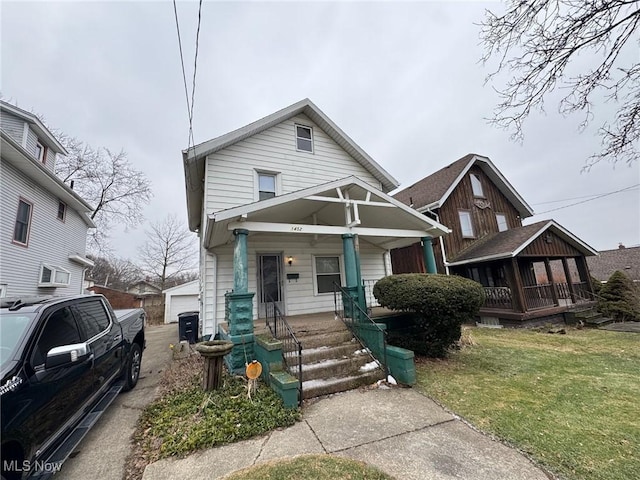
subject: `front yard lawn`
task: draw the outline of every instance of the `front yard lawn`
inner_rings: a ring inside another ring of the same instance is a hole
[[[567,479],[584,480],[625,480],[640,477],[640,334],[568,329],[566,335],[554,335],[529,330],[472,328],[467,330],[477,344],[453,353],[448,360],[433,360],[421,359],[417,360],[418,388],[482,430],[491,433],[526,452],[553,472]]]

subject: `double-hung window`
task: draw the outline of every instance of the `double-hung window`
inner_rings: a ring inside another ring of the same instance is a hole
[[[497,213],[496,214],[496,219],[499,233],[508,230],[508,226],[507,219],[505,214]]]
[[[471,212],[466,210],[458,210],[461,229],[463,238],[475,238],[474,232]]]
[[[46,163],[46,148],[43,144],[38,141],[36,145],[35,155],[37,160],[43,163]]]
[[[59,201],[58,208],[57,216],[58,220],[60,220],[64,222],[66,217],[66,209],[67,207],[65,203],[61,201]]]
[[[276,196],[276,183],[277,178],[276,174],[262,173],[258,172],[258,200],[262,201]]]
[[[472,188],[473,193],[474,197],[478,197],[483,198],[485,197],[483,190],[482,184],[480,178],[480,176],[476,174],[471,174],[470,176]]]
[[[32,204],[23,199],[19,199],[18,209],[17,212],[14,230],[13,241],[16,243],[27,246],[28,242],[32,211]]]
[[[299,125],[295,125],[296,137],[296,146],[297,150],[302,151],[313,153],[313,139],[312,128],[307,126]]]
[[[340,256],[316,256],[314,259],[314,278],[316,286],[316,291],[318,294],[331,293],[334,291],[334,282],[341,286],[341,281]]]

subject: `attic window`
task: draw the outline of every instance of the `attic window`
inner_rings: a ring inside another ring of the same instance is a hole
[[[298,151],[302,151],[309,152],[313,153],[313,142],[312,131],[311,127],[304,126],[300,125],[295,125],[296,135],[296,147]]]
[[[67,207],[65,203],[61,201],[59,201],[58,208],[57,216],[58,220],[60,220],[64,222],[66,217],[66,209]]]
[[[483,192],[482,183],[481,183],[479,175],[475,174],[470,174],[472,189],[474,197],[479,197],[483,198],[485,197]]]
[[[43,145],[38,141],[36,144],[35,155],[37,160],[43,163],[47,162],[46,161],[46,147]]]

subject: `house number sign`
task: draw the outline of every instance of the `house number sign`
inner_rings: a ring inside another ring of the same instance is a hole
[[[303,227],[299,226],[292,226],[291,229],[292,231],[301,232],[303,229]]]
[[[476,199],[475,201],[474,199],[474,204],[477,208],[482,209],[491,208],[491,203],[487,200],[480,199]]]

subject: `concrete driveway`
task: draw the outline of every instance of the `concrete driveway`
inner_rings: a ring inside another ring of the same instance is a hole
[[[132,391],[120,394],[80,444],[72,456],[65,463],[56,478],[71,480],[85,480],[89,478],[99,478],[105,480],[119,480],[123,478],[125,461],[130,451],[130,438],[135,428],[136,423],[144,407],[154,399],[161,372],[171,363],[172,355],[169,345],[178,343],[178,324],[145,327],[147,346],[144,352],[139,382]]]

